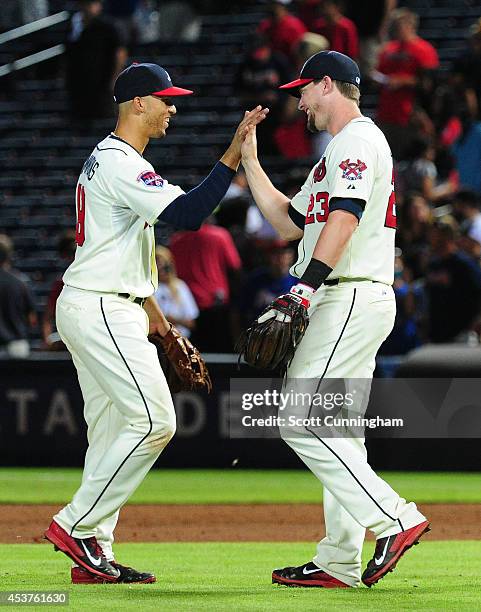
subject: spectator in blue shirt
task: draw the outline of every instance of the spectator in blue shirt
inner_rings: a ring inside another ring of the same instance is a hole
[[[412,281],[412,273],[404,264],[401,249],[396,249],[394,282],[393,287],[396,299],[397,310],[394,328],[389,336],[380,348],[380,355],[403,355],[422,344],[419,327],[419,314],[422,309],[423,297],[423,292],[420,284]]]
[[[289,269],[294,260],[294,253],[288,242],[280,240],[272,240],[267,245],[267,260],[266,265],[253,270],[247,277],[242,293],[243,298],[242,309],[242,315],[246,323],[251,323],[254,318],[278,296],[289,291],[292,285],[296,283],[296,279],[289,274]]]
[[[462,131],[460,136],[453,144],[451,150],[455,162],[455,166],[459,176],[459,182],[462,187],[471,189],[477,193],[481,193],[481,122],[474,122],[467,107],[464,103],[459,115],[462,125]]]
[[[428,334],[430,341],[435,343],[452,342],[462,342],[476,325],[481,310],[481,271],[476,261],[468,255],[459,250],[457,243],[457,226],[453,223],[437,222],[431,228],[429,238],[433,255],[428,265],[426,276],[426,294],[428,305]]]

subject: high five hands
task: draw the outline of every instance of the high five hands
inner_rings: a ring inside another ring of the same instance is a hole
[[[266,118],[269,111],[270,110],[259,105],[250,111],[246,111],[243,118],[240,122],[233,137],[231,144],[221,160],[224,163],[228,166],[236,170],[240,162],[241,156],[241,148],[250,131],[254,130],[255,134],[255,127]]]
[[[266,118],[269,111],[269,108],[263,108],[259,104],[256,108],[250,111],[245,111],[244,117],[240,123],[236,131],[234,138],[239,137],[242,144],[249,131]]]
[[[246,135],[243,142],[241,146],[241,152],[242,160],[243,164],[249,160],[255,160],[257,157],[257,148],[256,129],[256,125],[248,125]]]

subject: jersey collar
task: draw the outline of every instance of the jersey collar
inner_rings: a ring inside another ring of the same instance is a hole
[[[109,138],[116,140],[125,144],[132,148],[135,152],[143,158],[143,155],[129,143],[128,142],[112,133],[109,136]]]
[[[362,122],[373,123],[372,119],[371,119],[368,117],[363,115],[363,116],[352,119],[347,125],[349,125],[353,123]]]
[[[348,127],[354,123],[359,123],[363,122],[373,124],[373,122],[369,117],[362,115],[361,117],[357,117],[349,121],[340,131],[336,136],[338,135]]]

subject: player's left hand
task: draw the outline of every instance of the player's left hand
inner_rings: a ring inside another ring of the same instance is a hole
[[[286,322],[290,322],[291,318],[290,314],[291,306],[295,305],[299,306],[307,311],[310,305],[310,302],[314,293],[314,289],[302,283],[298,283],[291,288],[288,294],[284,294],[275,299],[270,306],[258,319],[258,323],[262,323],[270,319],[275,317],[279,320]]]
[[[262,369],[271,370],[279,369],[284,373],[292,359],[296,349],[303,337],[309,323],[308,310],[310,298],[314,292],[312,288],[300,283],[291,288],[290,293],[277,297],[241,336],[236,347],[240,355],[250,366]]]

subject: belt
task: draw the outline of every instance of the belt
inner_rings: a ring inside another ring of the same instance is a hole
[[[327,286],[335,286],[341,283],[352,282],[373,282],[371,283],[379,282],[374,280],[362,278],[335,278],[337,279],[333,279],[325,280],[323,284]]]
[[[143,306],[144,302],[145,302],[146,298],[137,297],[133,295],[126,293],[118,293],[117,295],[141,306]]]

